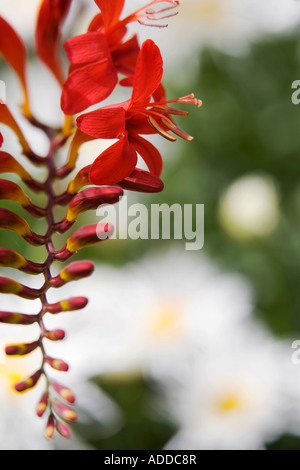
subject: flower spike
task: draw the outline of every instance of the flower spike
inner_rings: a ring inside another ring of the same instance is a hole
[[[9,24],[0,16],[0,54],[15,73],[21,84],[24,96],[23,113],[28,125],[36,129],[46,139],[48,151],[45,156],[33,150],[34,146],[23,131],[23,125],[0,99],[0,124],[4,124],[0,134],[0,203],[6,202],[0,208],[0,230],[9,230],[20,236],[33,247],[42,247],[47,255],[38,262],[32,261],[11,247],[0,247],[0,266],[21,271],[28,276],[40,275],[44,278],[39,288],[33,288],[8,277],[0,276],[0,295],[8,294],[40,302],[40,310],[31,314],[19,313],[17,309],[0,311],[0,324],[30,326],[39,330],[38,339],[5,345],[6,356],[25,356],[37,351],[41,359],[39,366],[27,376],[13,386],[19,394],[30,390],[38,383],[44,388],[36,408],[37,417],[45,419],[44,434],[50,440],[57,433],[66,439],[72,436],[71,424],[76,422],[75,395],[68,387],[52,379],[53,371],[68,372],[69,366],[63,358],[58,358],[46,351],[66,337],[65,329],[47,327],[48,316],[84,309],[90,299],[79,295],[50,303],[48,293],[52,289],[58,289],[70,282],[85,278],[94,272],[94,264],[88,260],[73,261],[59,269],[58,274],[53,274],[53,263],[68,261],[80,250],[109,239],[113,235],[114,227],[108,223],[80,225],[81,214],[96,210],[99,206],[117,204],[123,195],[124,190],[158,194],[165,186],[161,178],[164,162],[158,148],[147,140],[147,135],[157,134],[174,143],[179,137],[189,142],[194,138],[175,124],[176,116],[187,117],[188,111],[176,108],[176,104],[190,104],[200,107],[202,103],[192,94],[168,101],[163,83],[163,60],[158,46],[149,38],[140,46],[137,34],[128,35],[129,25],[135,23],[162,28],[166,26],[166,20],[177,14],[180,2],[176,0],[153,0],[126,16],[122,16],[126,0],[94,0],[100,11],[90,22],[87,32],[63,40],[63,27],[73,0],[41,0],[35,31],[35,47],[30,48],[51,72],[61,87],[61,109],[64,114],[61,125],[53,127],[34,115],[29,107],[26,67],[27,52],[22,40]],[[118,85],[131,89],[125,102],[89,109],[109,97]],[[84,144],[97,139],[111,139],[113,143],[95,158],[83,151]],[[22,161],[8,150],[9,141],[6,137],[7,128],[13,132],[19,144]],[[69,62],[69,70],[65,73],[61,52],[63,45]],[[36,219],[42,220],[43,233],[35,233]],[[148,170],[137,168],[139,156],[144,160]],[[32,176],[32,164],[38,166],[41,177]],[[66,237],[62,235],[77,223],[77,229]],[[6,208],[6,204],[13,208],[17,205],[18,212]],[[8,243],[14,243],[14,238],[6,237]],[[56,239],[61,239],[60,249],[56,245]]]

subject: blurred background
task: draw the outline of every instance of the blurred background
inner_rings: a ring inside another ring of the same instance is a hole
[[[161,48],[165,66],[164,82],[169,100],[192,93],[204,102],[201,109],[183,106],[191,114],[177,123],[195,138],[192,142],[169,143],[160,138],[153,139],[164,158],[164,191],[157,195],[128,194],[129,202],[141,202],[150,210],[151,204],[205,204],[205,243],[201,251],[185,251],[185,240],[113,240],[80,252],[75,259],[91,259],[97,264],[93,279],[76,284],[76,291],[91,298],[86,311],[66,314],[57,319],[49,318],[49,325],[65,326],[69,333],[66,342],[53,349],[72,364],[70,375],[60,379],[78,389],[79,423],[73,426],[74,438],[68,445],[59,439],[49,442],[43,439],[43,424],[34,417],[35,393],[39,399],[39,390],[17,397],[8,385],[37,359],[33,355],[15,362],[0,356],[0,444],[1,448],[33,448],[160,449],[300,449],[300,366],[297,351],[300,345],[300,244],[299,239],[300,211],[300,107],[292,102],[293,82],[300,79],[300,2],[295,0],[182,0],[178,16],[168,19],[168,28],[156,29],[133,24],[129,30],[137,31],[141,41],[151,36]],[[36,113],[53,124],[62,118],[58,110],[59,92],[42,65],[36,63],[31,49],[31,85]],[[35,12],[40,1],[8,0],[0,0],[0,14],[11,22],[32,49]],[[10,232],[1,232],[0,245],[15,249],[34,261],[43,259],[44,251],[34,249]],[[66,33],[76,34],[84,30],[97,8],[86,0],[75,4],[71,17],[81,11],[80,17],[71,28],[71,19],[66,26]],[[7,85],[7,102],[17,114],[21,96],[14,78],[0,61],[0,77]],[[32,303],[1,294],[1,308],[32,312]],[[0,345],[25,336],[22,328],[0,326]],[[46,153],[43,137],[23,123],[34,148]],[[87,145],[81,152],[80,163],[90,161],[106,143],[98,143],[94,147]],[[4,149],[18,155],[20,151],[12,133],[2,128],[5,139]],[[128,0],[125,7],[130,12],[145,4],[143,0]],[[96,215],[88,212],[80,217],[80,223],[95,223]],[[42,234],[44,229],[40,222],[28,218],[32,229]],[[65,286],[56,296],[69,295],[75,286]],[[37,177],[43,177],[39,170],[31,169]],[[25,328],[31,339],[36,333]],[[17,209],[11,202],[2,206]],[[113,98],[125,96],[123,90]],[[1,267],[1,276],[9,271]]]

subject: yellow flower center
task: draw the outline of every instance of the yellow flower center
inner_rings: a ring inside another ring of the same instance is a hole
[[[234,411],[241,409],[242,405],[241,401],[239,397],[233,394],[232,395],[228,395],[220,399],[217,403],[217,410],[222,413],[226,413]]]
[[[181,311],[179,306],[167,303],[167,304],[161,306],[151,317],[151,332],[156,336],[174,336],[181,331]]]

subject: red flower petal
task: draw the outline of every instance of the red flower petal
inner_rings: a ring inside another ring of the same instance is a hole
[[[36,38],[37,52],[40,58],[53,73],[61,85],[64,80],[59,55],[59,44],[61,36],[61,29],[70,7],[72,0],[43,0],[38,17],[36,31]]]
[[[137,135],[130,134],[129,139],[131,146],[136,150],[143,159],[148,167],[150,172],[154,174],[155,176],[160,177],[162,171],[163,163],[161,155],[154,145],[149,142],[143,138]]]
[[[161,82],[163,73],[163,60],[159,49],[152,40],[148,39],[143,44],[137,61],[132,96],[132,103],[134,104],[138,102],[144,102],[148,100],[158,88]]]
[[[112,92],[118,81],[117,73],[110,58],[100,62],[94,63],[75,69],[69,76],[63,87],[61,102],[61,107],[65,114],[70,115],[76,114],[101,101],[108,97]]]
[[[0,54],[2,54],[6,62],[8,62],[14,70],[18,76],[21,82],[24,92],[25,97],[25,101],[24,110],[26,111],[28,107],[28,101],[26,79],[26,64],[27,54],[25,46],[22,40],[11,26],[0,16]]]
[[[134,115],[127,120],[126,124],[126,128],[129,134],[155,134],[158,132],[149,124],[148,117],[146,116],[142,116],[138,114]]]
[[[96,31],[92,32],[89,32],[72,38],[66,41],[64,45],[68,59],[72,64],[87,64],[91,62],[97,62],[108,57],[110,53],[105,35],[101,32]]]
[[[77,125],[80,130],[86,134],[90,135],[97,138],[110,139],[116,138],[125,133],[125,112],[122,106],[116,107],[107,107],[82,115],[77,118]]]
[[[102,14],[104,24],[106,29],[108,29],[112,27],[115,23],[117,23],[124,7],[125,0],[112,0],[114,1],[108,0],[110,1],[104,0],[95,0],[95,2],[100,9]]]
[[[137,155],[134,149],[130,146],[127,135],[121,139],[106,150],[96,159],[91,168],[89,177],[91,182],[98,185],[107,184],[114,184],[124,179],[132,173],[137,163]]]
[[[91,22],[88,28],[88,31],[97,31],[101,28],[103,27],[103,18],[101,13],[100,13],[96,15]]]
[[[114,64],[118,71],[122,73],[132,75],[134,74],[138,56],[140,49],[137,37],[135,34],[131,39],[120,45],[117,49],[112,52],[112,56]]]

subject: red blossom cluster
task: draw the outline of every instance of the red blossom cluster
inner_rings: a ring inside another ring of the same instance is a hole
[[[159,192],[164,188],[160,178],[162,170],[162,158],[158,149],[141,135],[159,134],[170,141],[175,142],[178,136],[190,142],[193,138],[177,126],[172,116],[187,116],[187,112],[173,107],[174,103],[202,104],[192,95],[167,101],[163,81],[163,62],[159,48],[151,39],[147,40],[140,46],[137,35],[128,38],[128,24],[135,22],[163,27],[162,21],[177,14],[178,0],[154,0],[128,16],[122,19],[125,0],[95,0],[100,12],[91,20],[87,33],[63,41],[63,26],[72,6],[72,0],[43,0],[37,17],[35,50],[38,57],[54,75],[61,87],[61,107],[66,117],[60,129],[54,129],[36,119],[31,110],[27,82],[27,50],[21,38],[4,18],[0,16],[0,53],[19,78],[24,93],[23,115],[33,126],[43,131],[49,141],[49,152],[45,157],[35,153],[7,105],[0,102],[0,123],[10,128],[17,137],[23,153],[31,163],[47,168],[47,179],[42,182],[37,180],[8,152],[0,150],[0,173],[13,173],[18,175],[24,187],[47,196],[47,204],[44,208],[34,203],[21,186],[7,179],[0,180],[0,200],[13,200],[33,217],[46,219],[48,231],[44,234],[35,233],[24,218],[7,209],[0,208],[0,229],[15,231],[33,246],[46,246],[47,258],[43,263],[32,262],[10,248],[0,248],[0,266],[11,267],[32,275],[43,274],[45,281],[41,289],[34,289],[5,277],[0,277],[0,293],[10,293],[28,299],[41,299],[41,311],[32,315],[0,311],[0,323],[28,325],[36,323],[40,326],[40,337],[30,343],[8,345],[5,353],[10,356],[23,356],[39,348],[42,353],[42,366],[30,376],[15,385],[15,391],[22,392],[35,386],[41,377],[45,377],[45,389],[37,408],[39,418],[48,410],[48,416],[45,435],[52,438],[55,429],[66,438],[72,434],[66,422],[75,422],[76,414],[72,407],[76,398],[67,387],[49,378],[47,367],[66,372],[69,366],[63,360],[47,356],[44,340],[57,341],[64,339],[65,331],[58,329],[50,332],[44,325],[45,315],[82,309],[89,301],[84,297],[76,297],[51,304],[47,301],[47,291],[90,275],[94,265],[89,261],[70,262],[56,277],[51,274],[52,263],[66,261],[82,248],[109,238],[113,230],[109,224],[78,227],[61,249],[55,249],[52,238],[55,233],[65,233],[73,226],[80,214],[88,210],[95,210],[101,204],[116,204],[126,189],[141,192]],[[80,148],[85,143],[95,139],[115,139],[116,142],[78,171],[63,193],[57,195],[54,190],[55,180],[62,180],[75,169]],[[131,96],[127,101],[89,111],[88,107],[97,105],[111,94],[118,84],[131,90]],[[65,146],[70,147],[66,163],[60,167],[55,166],[56,151]],[[55,217],[55,206],[68,206],[65,218],[57,221]],[[63,44],[70,65],[66,74],[61,50]],[[138,155],[145,161],[148,171],[137,168]],[[3,136],[0,132],[0,148],[3,144]]]

